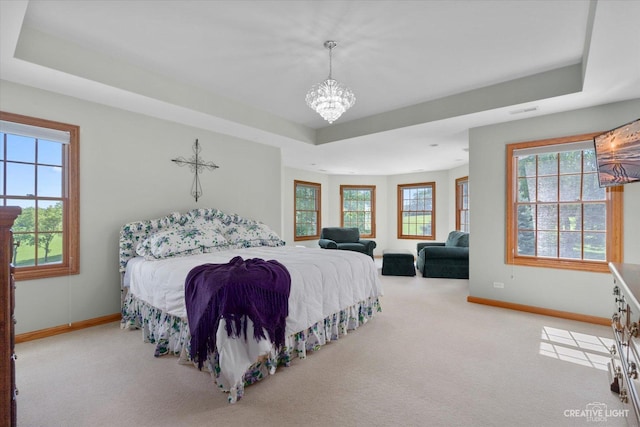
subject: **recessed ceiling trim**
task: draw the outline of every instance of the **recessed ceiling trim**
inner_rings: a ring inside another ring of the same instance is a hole
[[[513,105],[524,104],[561,96],[582,92],[582,63],[568,66],[505,82],[396,110],[323,128],[317,130],[316,144],[322,144],[411,126],[503,108]]]

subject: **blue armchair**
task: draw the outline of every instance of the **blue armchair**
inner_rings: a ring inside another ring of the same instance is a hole
[[[368,255],[373,259],[373,252],[376,247],[376,242],[372,240],[360,239],[360,233],[358,228],[326,227],[328,228],[322,228],[319,243],[318,241],[320,247],[326,249],[335,249],[357,251]]]

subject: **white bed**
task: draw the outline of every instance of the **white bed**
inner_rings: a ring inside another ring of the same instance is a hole
[[[190,339],[184,295],[185,278],[192,268],[206,263],[225,264],[235,257],[275,260],[285,266],[291,277],[285,345],[278,353],[268,340],[229,338],[224,331],[222,318],[217,335],[217,350],[211,353],[204,364],[211,373],[220,389],[229,392],[229,401],[234,402],[243,395],[245,385],[251,384],[274,372],[279,365],[287,366],[293,357],[304,358],[308,350],[315,350],[367,322],[380,310],[379,300],[382,290],[377,269],[369,256],[355,252],[286,246],[268,227],[254,221],[214,209],[197,209],[184,214],[174,213],[162,218],[125,224],[120,232],[120,270],[123,276],[123,326],[142,328],[145,341],[156,343],[156,356],[170,353],[179,356],[182,363],[191,363],[189,356]]]

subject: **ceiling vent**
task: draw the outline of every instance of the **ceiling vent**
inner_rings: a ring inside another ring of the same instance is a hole
[[[534,107],[529,107],[521,109],[515,110],[510,111],[509,114],[513,115],[527,113],[533,112],[538,110],[540,108],[537,106],[532,106]]]

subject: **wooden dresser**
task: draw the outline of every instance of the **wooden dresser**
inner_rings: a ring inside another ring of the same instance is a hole
[[[11,229],[15,219],[21,212],[21,207],[0,207],[0,272],[1,276],[0,287],[0,333],[1,337],[0,354],[0,427],[17,425],[16,398],[17,392],[15,380],[14,328],[14,307],[15,303],[14,294],[13,266],[11,265],[13,252],[13,241]]]

